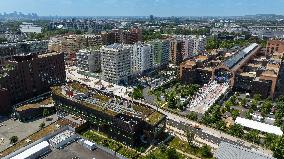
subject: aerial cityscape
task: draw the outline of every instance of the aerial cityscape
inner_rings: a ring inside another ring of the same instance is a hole
[[[48,0],[1,0],[0,5],[0,159],[7,159],[284,159],[284,0],[240,0],[236,1],[228,0],[171,0]]]

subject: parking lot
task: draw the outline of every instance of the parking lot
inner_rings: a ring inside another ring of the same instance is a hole
[[[48,159],[70,159],[74,158],[83,159],[94,159],[92,158],[99,159],[115,159],[115,157],[105,152],[100,149],[96,149],[93,151],[90,150],[84,147],[78,143],[76,142],[73,143],[67,146],[62,149],[54,149],[51,153],[47,154],[48,155],[43,158]]]
[[[19,141],[23,139],[32,134],[40,129],[39,126],[43,121],[46,124],[44,125],[48,125],[58,119],[56,114],[54,115],[50,115],[52,116],[48,117],[53,119],[50,121],[46,121],[46,118],[43,118],[24,123],[17,120],[9,119],[0,119],[0,151],[2,151],[7,148],[11,145],[9,139],[13,136],[17,136]]]

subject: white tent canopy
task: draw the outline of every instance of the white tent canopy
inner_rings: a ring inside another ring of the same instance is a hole
[[[263,123],[256,121],[251,120],[239,117],[237,117],[235,121],[236,124],[239,124],[245,127],[252,128],[250,129],[255,129],[260,131],[269,133],[278,135],[282,135],[283,133],[280,127],[275,126]]]

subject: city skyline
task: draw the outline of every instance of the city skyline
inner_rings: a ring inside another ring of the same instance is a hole
[[[211,0],[201,0],[197,1],[189,0],[179,0],[175,1],[165,0],[108,0],[101,1],[95,0],[83,0],[79,1],[71,0],[62,0],[58,1],[54,0],[24,0],[26,1],[16,0],[11,1],[5,0],[0,1],[0,8],[1,12],[12,12],[17,11],[25,13],[37,13],[41,16],[117,16],[147,16],[152,14],[156,16],[166,17],[169,16],[238,16],[258,14],[277,14],[284,15],[283,5],[284,7],[284,1],[278,0],[274,0],[274,4],[267,0],[239,0],[238,2],[234,2],[231,0],[221,0],[217,1]]]

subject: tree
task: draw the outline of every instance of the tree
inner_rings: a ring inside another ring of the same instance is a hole
[[[187,117],[188,117],[188,119],[195,121],[199,120],[198,119],[198,117],[197,113],[193,112],[190,112]]]
[[[39,126],[40,129],[43,129],[45,127],[45,123],[43,121]]]
[[[284,136],[279,137],[281,136],[277,137],[272,144],[271,149],[272,147],[273,155],[275,158],[283,159],[284,157]]]
[[[176,149],[172,148],[169,148],[167,151],[167,153],[168,159],[179,159],[178,153],[177,153]]]
[[[261,113],[262,117],[266,117],[271,110],[273,105],[272,104],[270,100],[266,100],[262,105],[261,109]]]
[[[233,125],[229,128],[228,133],[234,136],[240,137],[244,134],[243,127],[242,126],[238,124],[235,124]]]
[[[239,110],[233,109],[235,110],[232,110],[231,114],[233,119],[235,120],[239,115],[240,114]]]
[[[17,136],[13,136],[9,139],[11,144],[14,144],[18,141],[18,137]]]
[[[257,130],[251,130],[253,131],[248,131],[250,132],[246,134],[246,139],[254,143],[259,143],[260,140],[259,133]]]
[[[44,109],[43,112],[43,117],[45,117],[49,115],[51,113],[47,110],[49,109]]]
[[[168,107],[174,109],[175,109],[177,104],[177,100],[174,92],[171,92],[168,96],[167,103],[168,101]]]
[[[133,93],[133,98],[137,100],[138,99],[142,99],[143,97],[143,89],[142,89],[138,87],[136,88],[134,88]]]
[[[245,106],[247,102],[246,98],[242,98],[244,99],[241,99],[240,103],[241,104],[239,105],[244,107]]]
[[[234,96],[231,96],[230,100],[232,104],[231,106],[236,105],[236,99],[237,99],[236,95],[232,95]]]
[[[259,101],[261,100],[261,95],[259,94],[255,94],[253,97],[254,100]]]
[[[245,114],[245,118],[250,119],[252,119],[251,111],[247,111]],[[250,110],[251,110],[251,109],[250,108]]]
[[[163,153],[166,152],[167,148],[168,147],[164,144],[161,144],[159,147],[161,152]]]
[[[278,137],[277,136],[273,134],[267,133],[265,136],[264,140],[264,144],[266,148],[273,149],[271,148],[272,144],[273,142],[274,144],[274,140]]]
[[[255,112],[257,109],[257,100],[253,99],[251,105],[251,110],[252,108]]]
[[[195,137],[195,133],[191,131],[188,131],[186,132],[187,138],[189,145],[193,145],[193,142]]]
[[[200,148],[200,152],[202,156],[207,158],[212,157],[212,155],[211,148],[207,145],[205,145]]]

